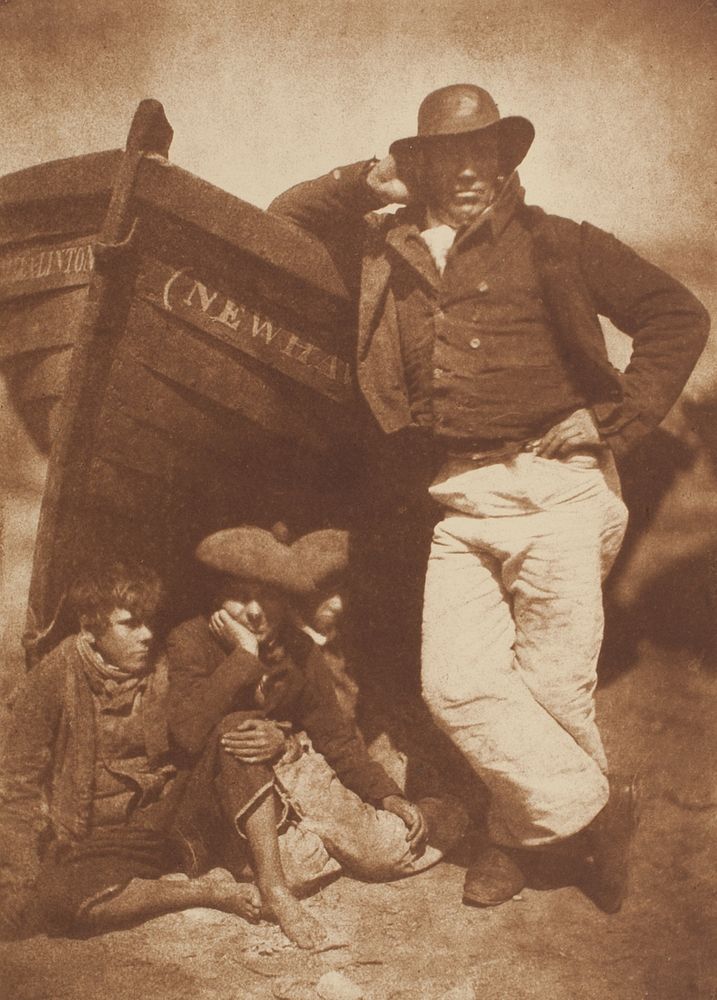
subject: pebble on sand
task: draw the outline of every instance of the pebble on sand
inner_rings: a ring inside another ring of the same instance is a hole
[[[324,974],[316,984],[317,995],[324,1000],[363,1000],[364,994],[361,988],[341,973],[334,970]]]

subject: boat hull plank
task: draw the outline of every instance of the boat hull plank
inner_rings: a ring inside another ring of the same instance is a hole
[[[353,397],[353,382],[350,362],[345,350],[339,353],[333,345],[331,333],[295,324],[285,310],[280,311],[275,304],[254,305],[246,289],[237,286],[236,277],[231,292],[214,281],[200,280],[193,268],[173,268],[156,261],[144,260],[138,283],[138,294],[161,312],[172,315],[218,340],[239,350],[253,358],[326,396],[340,403],[350,403]]]
[[[39,357],[33,356],[30,364],[21,362],[26,360],[24,356],[16,365],[11,377],[11,383],[21,404],[27,402],[29,407],[41,399],[61,399],[62,388],[68,377],[71,364],[71,351],[61,349],[44,352]]]
[[[176,480],[181,469],[190,467],[191,461],[187,452],[180,444],[162,435],[151,427],[134,419],[131,415],[116,408],[102,414],[98,426],[96,453],[101,459],[111,462],[115,465],[138,471],[170,488]]]
[[[109,548],[118,553],[131,548],[134,540],[150,534],[157,535],[157,527],[162,519],[164,509],[170,502],[165,479],[149,472],[144,468],[130,468],[124,460],[117,462],[110,456],[95,454],[91,461],[87,477],[88,491],[78,508],[83,514],[84,532],[94,551],[101,553]],[[119,518],[124,524],[116,523],[110,535],[97,530],[92,519],[110,519]],[[78,562],[87,557],[87,548],[78,547]]]
[[[34,352],[61,349],[71,349],[77,337],[80,318],[86,295],[85,289],[74,289],[67,291],[62,291],[0,305],[0,365],[15,357]]]
[[[204,181],[159,157],[146,157],[142,163],[134,193],[136,198],[181,221],[185,230],[192,225],[201,233],[211,235],[288,275],[292,275],[307,285],[320,289],[341,301],[346,301],[348,296],[346,285],[340,270],[326,248],[304,232],[286,222]]]
[[[115,149],[57,160],[29,167],[0,177],[0,240],[6,242],[7,235],[3,225],[8,213],[13,209],[20,211],[32,211],[35,218],[43,205],[53,206],[57,201],[104,197],[108,200],[114,178],[123,156],[122,150]]]
[[[59,289],[88,285],[94,265],[93,236],[82,236],[46,245],[27,247],[0,256],[0,302]]]
[[[324,452],[348,425],[341,410],[308,389],[285,380],[261,364],[242,359],[241,353],[186,324],[158,314],[152,307],[140,302],[135,302],[120,353],[123,358],[129,357],[194,394],[198,398],[205,398],[226,408],[243,414],[271,433],[284,437],[299,438]]]
[[[146,424],[172,443],[181,442],[182,446],[191,450],[207,450],[214,458],[225,461],[240,460],[247,433],[235,414],[218,405],[196,397],[177,384],[154,373],[153,377],[138,378],[135,359],[118,357],[113,365],[113,379],[107,395],[108,413],[102,420],[112,419],[113,410],[131,415],[136,422]]]

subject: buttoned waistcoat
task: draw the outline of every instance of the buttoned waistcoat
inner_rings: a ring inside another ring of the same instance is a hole
[[[579,224],[536,207],[521,206],[525,222],[531,233],[535,264],[542,295],[557,334],[595,414],[602,436],[620,458],[644,435],[656,427],[675,402],[705,344],[709,328],[709,315],[696,298],[679,282],[609,234],[586,222]],[[415,208],[404,208],[395,213],[377,214],[375,197],[365,184],[366,162],[343,167],[290,189],[274,201],[269,209],[330,243],[348,284],[358,293],[356,360],[358,385],[380,428],[389,435],[412,426],[395,313],[389,292],[392,264],[386,241],[391,228],[417,216]],[[610,364],[599,316],[604,316],[633,340],[633,353],[625,373]]]

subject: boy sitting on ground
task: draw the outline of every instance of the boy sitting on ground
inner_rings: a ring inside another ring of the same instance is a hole
[[[38,931],[103,931],[119,925],[193,907],[216,908],[256,922],[259,916],[259,896],[255,886],[241,885],[217,872],[188,880],[161,880],[161,876],[186,869],[175,828],[177,814],[193,805],[183,794],[190,776],[170,744],[166,718],[167,664],[156,656],[153,630],[162,590],[158,576],[139,565],[117,563],[76,578],[67,597],[81,627],[52,650],[25,679],[17,695],[0,766],[0,936],[15,937]]]
[[[292,941],[306,948],[320,945],[326,933],[296,899],[301,887],[284,870],[279,831],[288,816],[325,851],[324,858],[367,880],[388,880],[419,872],[439,860],[448,843],[426,846],[429,829],[424,812],[430,810],[433,830],[446,818],[436,800],[426,801],[424,810],[405,799],[402,791],[368,755],[354,723],[339,707],[330,672],[317,645],[296,626],[297,611],[318,592],[323,580],[347,566],[347,542],[343,532],[318,531],[288,546],[261,529],[248,527],[221,531],[204,540],[197,549],[197,559],[222,575],[214,614],[185,622],[170,635],[167,648],[170,665],[170,716],[173,734],[189,753],[200,754],[207,745],[218,748],[212,762],[226,792],[222,800],[223,817],[207,815],[205,829],[197,832],[205,842],[212,836],[207,827],[230,819],[245,839],[263,902]],[[459,839],[465,828],[465,816],[455,806],[447,824],[450,842]],[[239,860],[227,865],[238,874]]]

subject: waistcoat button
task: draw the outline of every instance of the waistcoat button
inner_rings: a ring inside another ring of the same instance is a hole
[[[476,349],[480,347],[481,342],[479,338],[475,337],[470,340],[469,344],[471,348]]]
[[[440,368],[434,368],[433,373],[433,374],[435,378],[439,378],[444,374],[444,370]]]
[[[489,289],[489,285],[486,281],[482,281],[478,286],[478,292],[482,294],[487,293]]]

